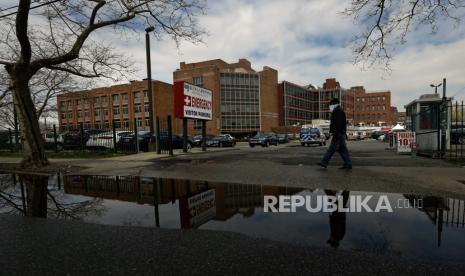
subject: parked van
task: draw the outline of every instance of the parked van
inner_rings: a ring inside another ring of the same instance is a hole
[[[315,126],[303,125],[300,131],[300,138],[299,140],[302,146],[308,146],[312,144],[317,144],[321,146],[326,145],[326,137],[324,133],[322,128],[319,126]]]

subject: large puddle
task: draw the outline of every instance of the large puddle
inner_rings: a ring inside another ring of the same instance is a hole
[[[84,176],[77,175],[60,177],[56,176],[48,178],[47,217],[62,219],[75,219],[93,223],[117,225],[171,228],[193,228],[236,232],[250,236],[293,243],[299,246],[305,245],[334,247],[385,255],[393,255],[418,260],[448,263],[463,263],[465,259],[465,200],[408,194],[381,193],[358,191],[332,191],[320,189],[310,190],[302,188],[259,185],[229,184],[200,181],[114,176]],[[264,212],[264,196],[302,195],[316,201],[317,196],[336,194],[353,197],[358,196],[372,196],[373,200],[368,203],[373,210],[379,198],[386,196],[394,206],[393,212],[382,211],[378,213],[360,212],[322,212],[312,213],[303,208],[297,208],[297,212],[287,213]],[[0,175],[0,213],[22,214],[27,203],[27,187],[17,175]]]

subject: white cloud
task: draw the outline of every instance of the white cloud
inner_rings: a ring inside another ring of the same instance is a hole
[[[168,40],[157,41],[152,38],[152,63],[153,77],[168,82],[172,82],[172,73],[179,65],[181,61],[192,62],[220,58],[228,62],[234,62],[241,58],[248,58],[254,67],[259,70],[265,65],[278,69],[280,81],[284,79],[304,85],[309,83],[322,84],[326,78],[336,77],[344,87],[363,85],[370,91],[379,90],[392,90],[392,104],[402,109],[404,104],[424,93],[433,92],[428,84],[440,81],[447,76],[449,95],[454,94],[465,87],[465,81],[463,68],[465,40],[463,26],[452,29],[447,26],[440,27],[444,32],[432,36],[426,28],[422,28],[413,33],[409,42],[397,50],[392,66],[393,73],[387,77],[381,70],[362,71],[360,67],[352,64],[353,56],[348,42],[359,31],[350,18],[343,17],[340,13],[348,2],[339,0],[312,1],[298,0],[293,1],[267,0],[250,1],[242,0],[209,1],[210,8],[208,14],[200,19],[200,24],[211,34],[204,38],[205,44],[194,45],[184,41],[178,50],[174,43]],[[145,77],[145,44],[143,36],[135,40],[123,41],[108,32],[103,35],[119,50],[132,55],[140,71],[135,77],[140,79]],[[465,95],[465,88],[461,94]]]

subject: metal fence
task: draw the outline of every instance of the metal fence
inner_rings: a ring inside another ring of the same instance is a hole
[[[84,123],[79,123],[76,128],[66,129],[61,129],[55,125],[41,129],[41,136],[45,150],[57,152],[64,151],[91,151],[129,153],[156,151],[160,154],[161,153],[173,154],[173,138],[171,126],[171,116],[167,118],[161,119],[157,117],[155,132],[153,134],[148,130],[140,128],[141,121],[136,119],[131,123],[123,125],[119,120],[113,120],[110,124],[93,129],[84,127]],[[16,132],[9,128],[8,131],[0,132],[0,150],[15,152],[20,152],[22,148],[22,141],[20,131]]]

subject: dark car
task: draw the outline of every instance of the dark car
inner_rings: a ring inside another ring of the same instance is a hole
[[[121,137],[120,141],[118,144],[118,149],[125,151],[135,151],[135,136],[132,132],[131,134]],[[156,143],[156,136],[152,136],[146,131],[142,131],[138,133],[139,147],[139,151],[143,151],[147,152],[149,149],[149,144],[152,138]],[[178,135],[172,135],[172,143],[173,149],[183,149],[183,140],[182,136]],[[167,133],[161,133],[160,138],[160,146],[162,150],[169,150],[169,141]],[[191,137],[188,137],[187,148],[189,151],[193,146],[193,141]]]
[[[465,145],[465,128],[463,128],[457,127],[459,128],[455,128],[451,129],[450,133],[451,141],[452,144],[456,144]]]
[[[81,135],[81,131],[78,129],[76,130],[70,130],[64,133],[63,136],[63,144],[64,148],[73,148],[80,147],[82,142],[83,147],[84,146],[88,140],[90,136],[90,134],[88,134],[85,130]]]
[[[201,147],[202,145],[202,135],[197,135],[191,138],[193,146],[197,147]],[[206,145],[209,146],[213,146],[214,142],[214,140],[215,136],[211,135],[206,135]]]
[[[212,146],[217,147],[234,147],[236,144],[236,142],[234,138],[229,135],[219,135],[215,137],[214,136]]]
[[[267,147],[270,145],[275,145],[277,146],[279,144],[277,135],[272,133],[264,134],[266,133],[260,133],[258,134],[249,140],[249,146],[252,147],[257,146],[255,145],[260,145],[263,147]]]
[[[278,142],[281,143],[287,143],[289,142],[289,138],[287,134],[279,134],[277,135],[278,139]]]
[[[381,135],[385,135],[386,133],[382,131],[374,131],[373,133],[372,131],[371,138],[377,140]]]
[[[135,141],[136,139],[135,134],[134,132],[129,134],[123,135],[117,143],[117,149],[123,151],[135,151],[136,149],[136,145]],[[148,151],[148,147],[150,140],[150,136],[151,138],[150,132],[146,131],[140,131],[138,132],[137,133],[137,137],[139,145],[139,150],[142,151]]]

